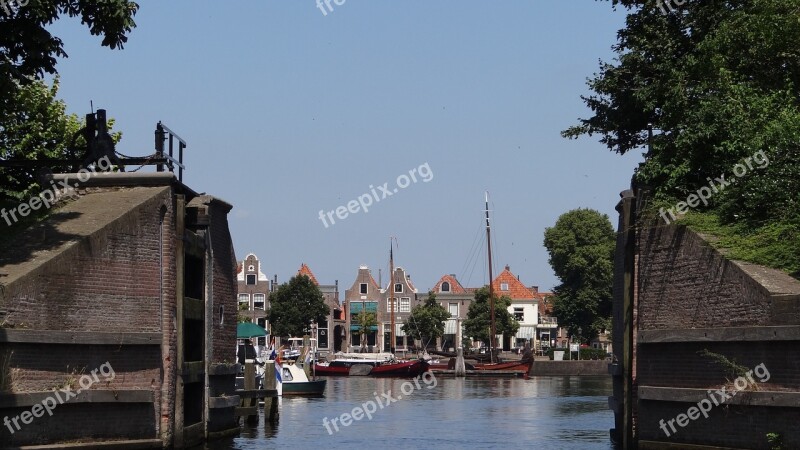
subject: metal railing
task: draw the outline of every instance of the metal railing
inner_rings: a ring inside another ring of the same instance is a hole
[[[178,180],[182,182],[183,171],[185,167],[183,163],[183,154],[184,150],[187,146],[186,141],[184,140],[170,129],[159,121],[156,127],[155,134],[155,141],[156,159],[166,159],[166,165],[172,173],[174,170],[174,166],[178,165]],[[178,158],[174,158],[174,142],[178,140]],[[157,172],[163,172],[165,164],[161,163],[157,165]],[[165,141],[168,141],[168,154],[164,154]]]

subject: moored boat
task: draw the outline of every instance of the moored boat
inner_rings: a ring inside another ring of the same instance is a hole
[[[533,363],[533,359],[522,359],[524,360],[490,363],[466,363],[466,369],[472,371],[502,371],[519,372],[521,375],[528,374]],[[438,363],[429,365],[430,370],[434,371],[453,370],[454,366],[449,363]]]
[[[365,358],[340,358],[327,363],[318,363],[313,367],[317,375],[336,376],[349,376],[353,366],[371,366],[368,376],[407,377],[414,377],[420,375],[428,369],[428,363],[422,360],[397,361]]]
[[[282,365],[282,396],[298,395],[311,396],[323,396],[326,386],[327,380],[309,380],[304,370],[295,364],[290,363]]]

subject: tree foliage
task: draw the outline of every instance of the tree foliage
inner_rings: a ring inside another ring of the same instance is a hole
[[[42,81],[35,81],[15,91],[11,108],[5,116],[0,117],[0,160],[35,160],[43,158],[79,158],[83,155],[73,155],[68,148],[74,134],[83,127],[85,121],[74,114],[67,114],[65,102],[56,98],[61,81],[56,76],[50,87]],[[37,170],[31,167],[0,167],[0,207],[13,206],[39,193],[47,187],[39,183]],[[54,166],[49,168],[54,172],[68,172],[76,169],[66,166]],[[121,141],[122,133],[112,131],[112,138],[115,143]],[[85,146],[84,138],[80,134],[75,143],[78,147]],[[109,130],[113,130],[114,120],[108,120]]]
[[[363,310],[356,315],[355,325],[358,327],[357,332],[361,337],[361,347],[365,349],[367,341],[366,337],[369,333],[374,331],[378,324],[375,312],[370,312]]]
[[[48,31],[47,27],[63,16],[78,17],[89,30],[92,35],[102,36],[102,45],[113,49],[122,48],[127,39],[127,35],[136,25],[133,19],[139,7],[136,2],[124,0],[51,0],[45,1],[31,0],[25,4],[21,4],[12,7],[3,2],[8,11],[0,7],[0,117],[12,103],[13,94],[20,86],[41,78],[46,74],[55,74],[56,59],[68,57],[62,40]]]
[[[430,342],[444,335],[445,321],[450,318],[450,314],[447,309],[441,306],[436,299],[435,293],[431,291],[424,303],[414,306],[411,311],[411,315],[404,322],[402,329],[406,334],[416,340],[421,340],[424,348]]]
[[[645,150],[646,159],[635,175],[638,181],[652,188],[658,199],[683,199],[715,178],[726,174],[730,180],[734,165],[761,150],[770,158],[769,167],[751,171],[724,190],[714,195],[708,207],[717,208],[722,218],[729,222],[736,220],[758,226],[766,221],[800,217],[800,41],[799,0],[670,1],[612,0],[613,7],[622,6],[628,10],[625,28],[618,32],[618,40],[613,49],[617,55],[615,63],[601,62],[600,72],[587,82],[594,94],[582,98],[595,115],[562,132],[567,137],[598,134],[609,149],[623,154],[636,149]]]
[[[282,284],[270,297],[270,309],[267,317],[270,324],[272,334],[278,336],[300,336],[306,332],[311,321],[322,322],[326,319],[330,311],[318,286],[307,275],[296,275],[290,279],[288,283]]]
[[[466,336],[482,341],[488,345],[490,344],[491,315],[489,289],[488,286],[484,286],[475,292],[475,299],[469,306],[466,318],[463,323]],[[495,330],[497,334],[505,334],[512,335],[516,334],[519,329],[519,323],[508,310],[511,305],[511,299],[506,296],[499,297],[495,294],[494,304],[495,306]]]
[[[571,335],[577,335],[580,327],[582,337],[587,338],[595,337],[602,328],[608,328],[611,311],[613,268],[613,259],[615,248],[615,232],[607,216],[591,209],[576,209],[561,215],[554,226],[545,229],[544,244],[550,256],[549,261],[561,283],[554,290],[556,297],[554,304],[554,313],[558,319],[560,326],[566,327]]]

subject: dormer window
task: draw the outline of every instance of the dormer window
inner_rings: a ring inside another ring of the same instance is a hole
[[[508,283],[501,283],[501,291],[507,291],[509,290],[509,286]]]
[[[450,283],[445,281],[445,282],[442,283],[441,288],[441,292],[451,292]]]
[[[394,287],[394,292],[397,293],[403,293],[403,284],[401,283],[396,283]]]

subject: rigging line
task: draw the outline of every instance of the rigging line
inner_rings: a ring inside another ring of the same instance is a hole
[[[479,262],[483,261],[484,265],[484,272],[485,270],[485,262],[484,253],[481,251],[475,253],[475,257],[473,260],[467,280],[467,287],[470,284],[475,270]],[[479,244],[478,249],[484,249],[486,240],[485,233],[481,233],[481,237],[478,244]]]
[[[499,232],[495,225],[497,223],[496,218],[496,210],[493,200],[491,203],[492,208],[490,211],[494,212],[491,219],[491,226],[494,232],[490,234],[492,238],[493,260],[493,273],[496,274],[495,277],[501,273],[498,268],[498,262],[502,260],[498,256],[500,248],[498,241]]]
[[[472,261],[476,256],[477,249],[480,248],[480,240],[482,236],[482,228],[479,223],[471,246],[461,270],[458,274],[463,278]]]
[[[462,276],[462,286],[469,285],[471,282],[472,276],[478,261],[482,258],[482,248],[484,247],[485,237],[484,219],[482,217],[478,222],[476,238],[470,251],[469,258],[463,271]],[[466,275],[467,270],[469,270],[469,275]]]

